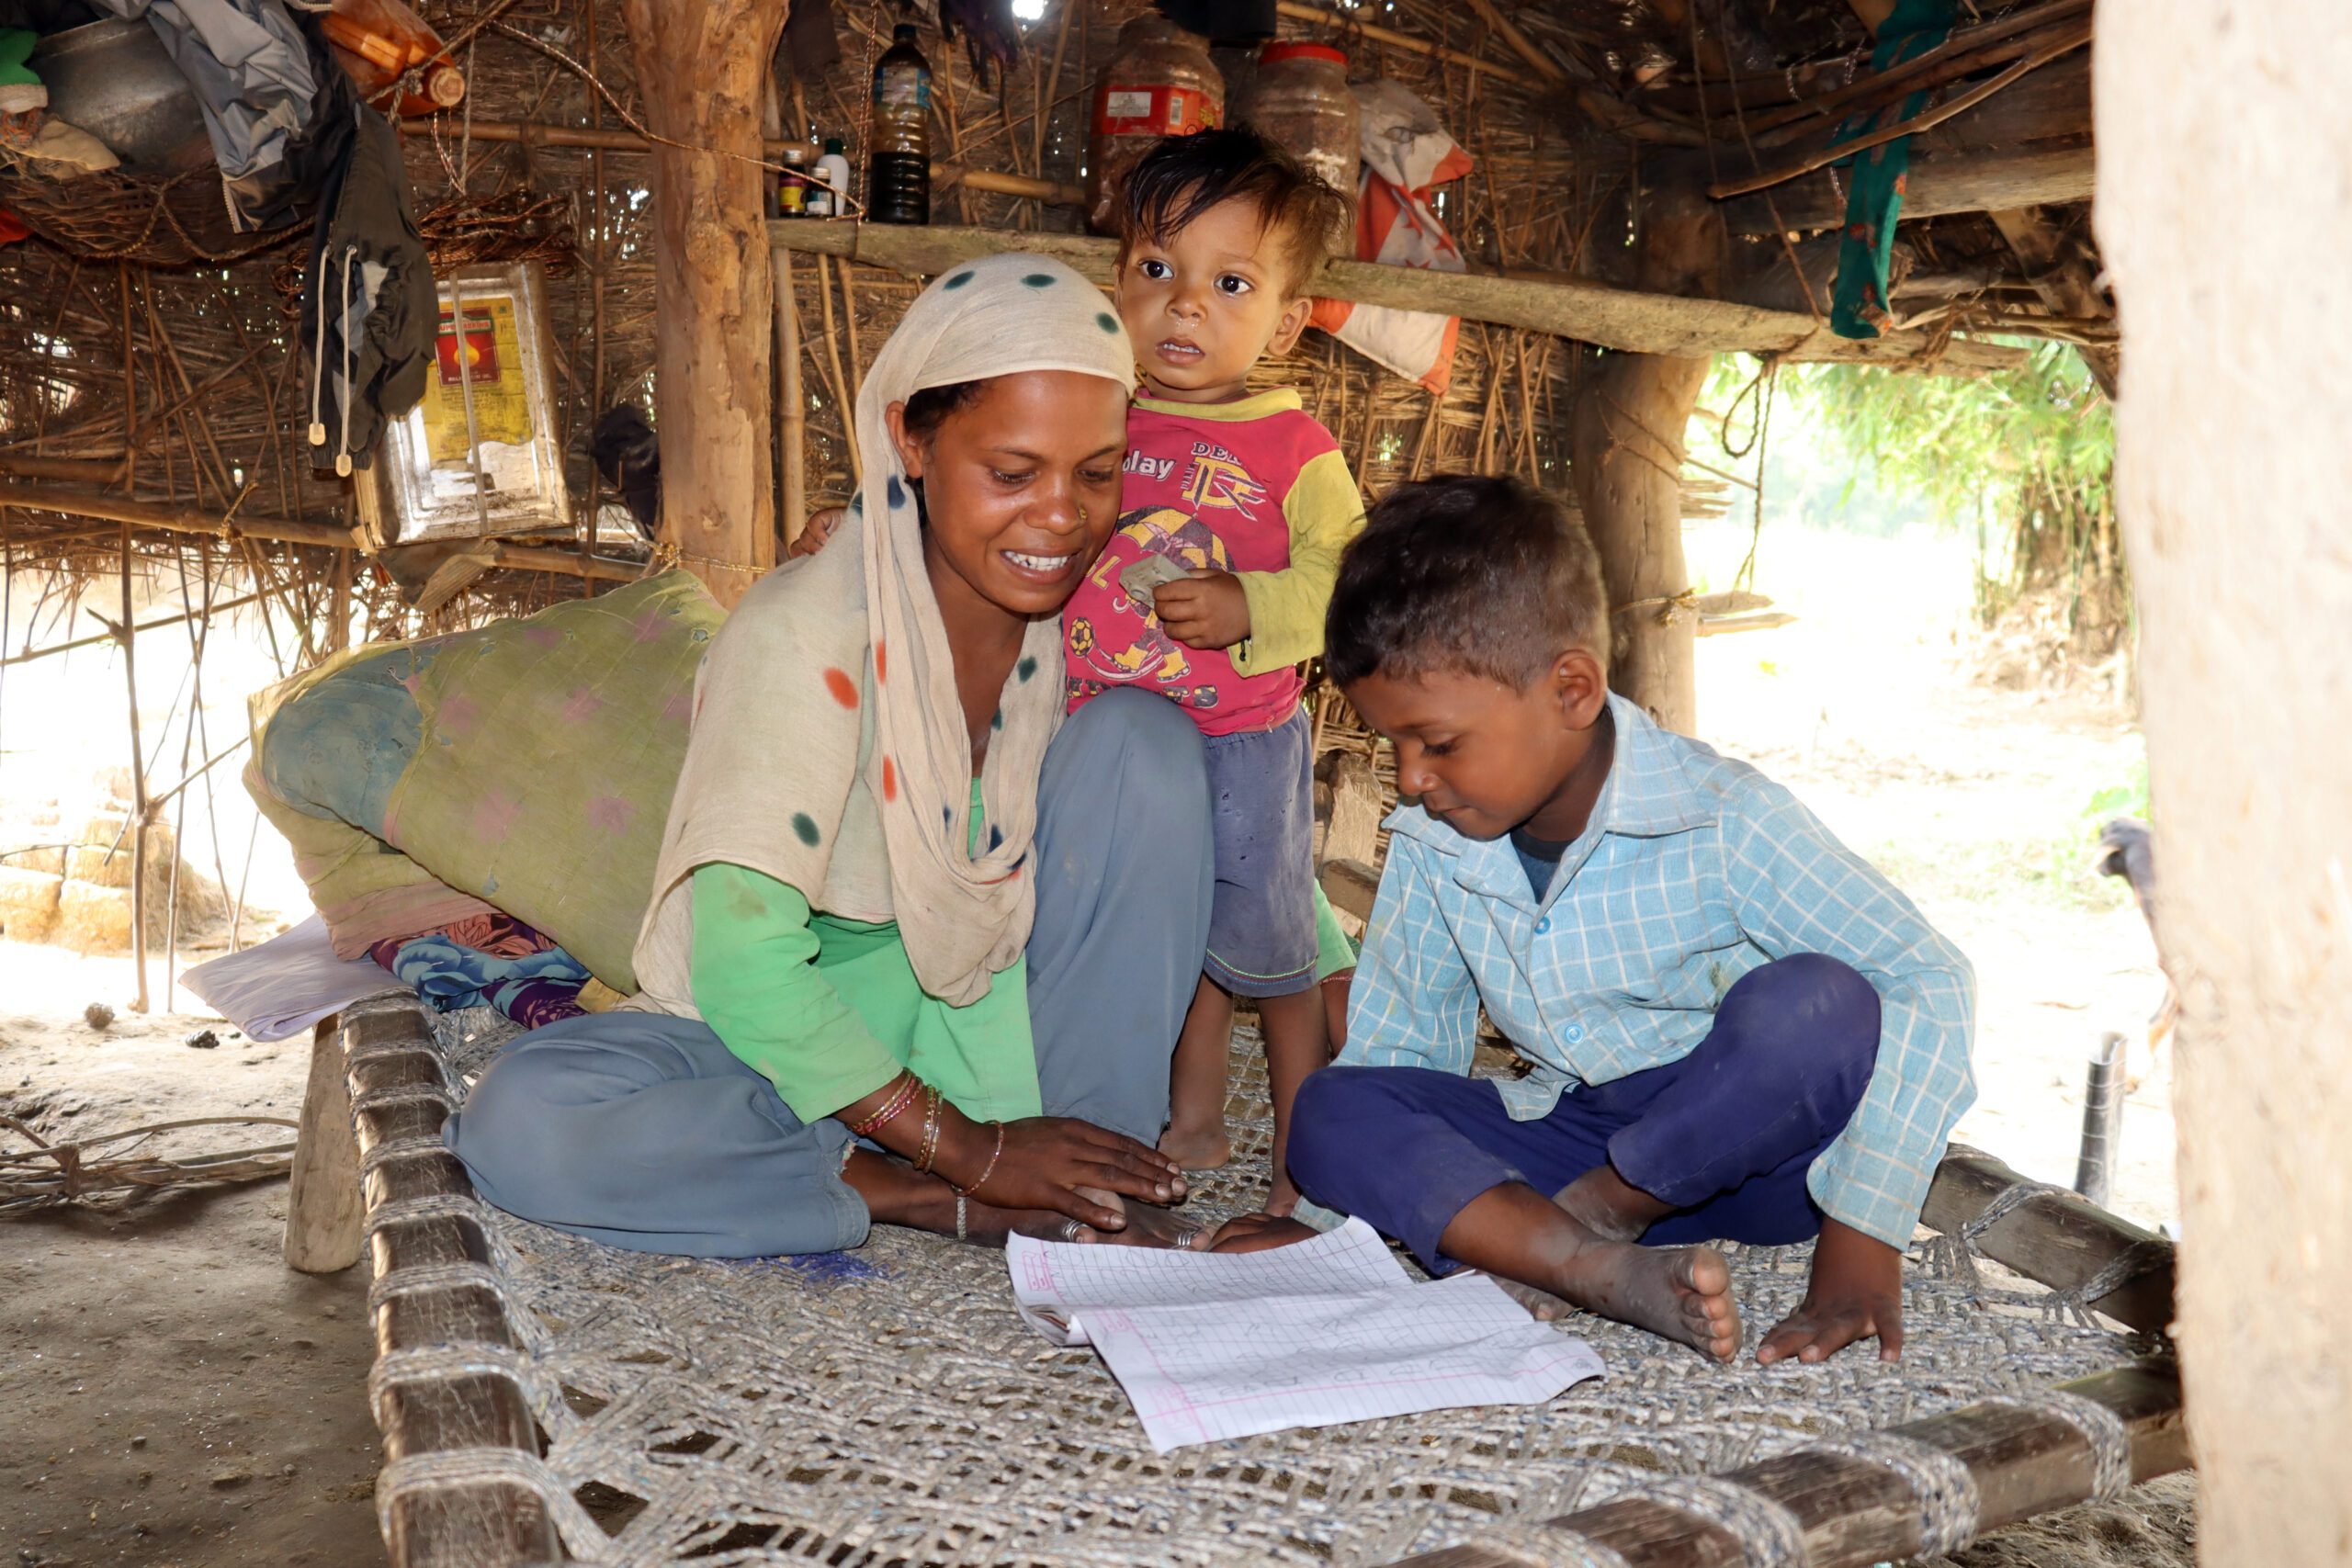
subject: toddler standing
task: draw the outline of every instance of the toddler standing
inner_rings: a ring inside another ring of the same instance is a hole
[[[1362,498],[1336,442],[1290,389],[1250,394],[1246,378],[1262,355],[1288,352],[1307,322],[1306,293],[1344,205],[1338,194],[1293,158],[1248,130],[1222,130],[1167,140],[1136,164],[1120,196],[1114,303],[1139,355],[1142,385],[1131,412],[1119,526],[1065,611],[1069,707],[1119,685],[1156,691],[1185,707],[1204,735],[1215,817],[1216,888],[1204,973],[1175,1053],[1170,1121],[1160,1149],[1193,1169],[1221,1165],[1230,1153],[1222,1121],[1233,997],[1256,998],[1264,1029],[1275,1126],[1273,1213],[1286,1213],[1296,1199],[1283,1166],[1296,1086],[1326,1059],[1326,1026],[1316,986],[1318,945],[1311,846],[1311,728],[1302,706],[1303,662],[1317,655],[1340,554],[1363,524]]]

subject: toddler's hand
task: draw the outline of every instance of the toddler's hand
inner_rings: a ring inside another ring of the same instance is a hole
[[[1294,1219],[1261,1213],[1239,1215],[1223,1224],[1200,1250],[1225,1253],[1241,1253],[1266,1250],[1310,1239],[1317,1234],[1312,1227]]]
[[[1189,647],[1204,649],[1227,648],[1248,637],[1251,630],[1248,598],[1238,578],[1228,571],[1198,570],[1186,580],[1161,584],[1153,593],[1153,610],[1170,637]]]

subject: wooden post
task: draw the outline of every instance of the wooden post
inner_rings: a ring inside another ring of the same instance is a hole
[[[797,541],[807,523],[806,429],[807,403],[802,378],[800,320],[789,248],[771,243],[769,253],[775,302],[773,315],[778,397],[775,426],[782,515],[778,531],[786,547]],[[781,98],[772,75],[763,85],[763,132],[772,141],[782,135]],[[796,109],[797,122],[806,129],[805,106]],[[820,286],[824,278],[820,259]],[[847,412],[854,421],[854,404]]]
[[[336,552],[329,587],[329,621],[325,647],[330,653],[342,651],[350,646],[349,629],[356,564],[354,550],[340,547]]]
[[[143,1013],[150,1010],[150,997],[147,978],[145,914],[146,891],[144,875],[150,809],[147,796],[143,747],[141,733],[135,669],[135,638],[137,630],[132,613],[132,529],[127,521],[120,525],[120,637],[128,697],[130,776],[132,797],[132,849],[130,889],[130,933],[136,990],[131,1010]]]
[[[775,521],[771,472],[772,293],[762,201],[761,90],[789,0],[624,0],[646,126],[660,137],[650,156],[656,236],[656,412],[663,460],[662,536],[725,607],[731,607],[775,558]]]
[[[798,306],[794,286],[790,250],[778,245],[770,252],[775,284],[775,350],[780,366],[777,426],[783,513],[780,536],[787,547],[796,542],[807,525],[806,424],[807,400],[804,388]]]
[[[359,1164],[339,1020],[332,1016],[315,1025],[311,1066],[289,1177],[288,1210],[282,1246],[288,1267],[306,1273],[334,1273],[356,1262],[362,1247],[362,1199]]]
[[[2352,749],[2343,726],[2352,700],[2352,554],[2346,547],[2342,497],[2352,491],[2352,447],[2343,438],[2352,364],[2352,41],[2339,0],[2178,0],[2163,6],[2101,5],[2094,89],[2101,184],[2096,222],[2127,336],[2118,405],[2120,514],[2138,599],[2140,673],[2160,878],[2154,922],[2182,1005],[2176,1059],[2182,1230],[2177,1332],[2199,1487],[2199,1556],[2208,1564],[2341,1564],[2351,1559],[2352,1340],[2343,1331],[2352,1291]],[[2281,258],[2308,258],[2283,321],[2278,295],[2248,281],[2272,275]]]
[[[1682,543],[1681,468],[1684,434],[1711,366],[1710,358],[1605,353],[1585,376],[1570,419],[1571,478],[1600,562],[1612,615],[1611,685],[1669,730],[1696,734],[1695,651],[1696,614],[1672,603],[1690,588]],[[1643,288],[1668,295],[1712,295],[1720,280],[1723,238],[1720,216],[1694,192],[1670,189],[1651,193],[1640,238]]]

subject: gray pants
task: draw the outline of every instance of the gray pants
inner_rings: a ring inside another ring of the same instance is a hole
[[[692,1256],[746,1257],[826,1251],[859,1245],[870,1224],[864,1201],[839,1176],[851,1134],[837,1119],[802,1123],[762,1075],[741,1063],[702,1021],[637,1011],[565,1019],[504,1046],[444,1134],[484,1199],[515,1214],[617,1247]],[[1036,918],[1026,953],[1032,1023],[1043,1108],[1152,1142],[1166,1122],[1171,1051],[1202,971],[1215,874],[1207,784],[1199,733],[1180,709],[1151,694],[1114,691],[1094,699],[1063,725],[1043,761],[1035,846]]]

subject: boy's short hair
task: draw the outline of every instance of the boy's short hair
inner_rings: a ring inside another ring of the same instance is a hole
[[[1584,529],[1557,499],[1513,477],[1455,476],[1398,485],[1372,510],[1365,527],[1343,555],[1327,617],[1326,671],[1342,687],[1377,673],[1408,679],[1445,671],[1476,673],[1521,689],[1570,648],[1589,650],[1606,668],[1610,649],[1609,618],[1599,558]]]
[[[1163,138],[1129,171],[1114,211],[1121,266],[1140,243],[1166,243],[1213,207],[1236,198],[1252,203],[1261,216],[1266,238],[1280,249],[1285,271],[1287,299],[1303,292],[1327,257],[1329,236],[1346,213],[1345,197],[1298,160],[1250,129],[1226,128]]]

